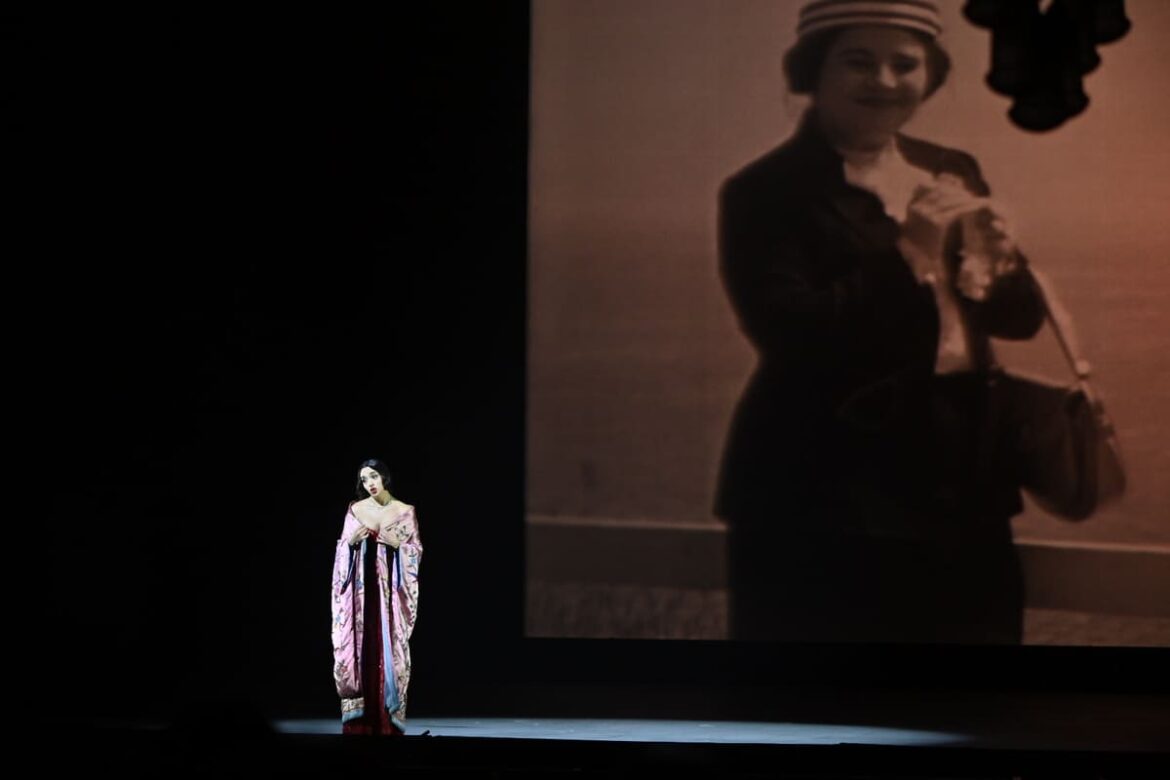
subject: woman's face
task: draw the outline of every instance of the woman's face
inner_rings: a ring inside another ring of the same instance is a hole
[[[822,68],[814,98],[820,120],[834,142],[857,148],[876,148],[884,145],[914,114],[926,95],[928,82],[926,46],[913,33],[898,28],[878,26],[862,26],[845,29],[831,45]]]
[[[370,467],[363,467],[359,474],[361,483],[368,493],[373,497],[377,497],[380,493],[384,492],[384,488],[381,475],[374,469]]]

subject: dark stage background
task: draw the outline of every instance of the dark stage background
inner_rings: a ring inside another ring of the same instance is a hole
[[[361,459],[383,457],[395,473],[395,494],[417,506],[424,544],[424,592],[415,644],[418,701],[440,676],[452,680],[494,655],[501,639],[520,636],[522,591],[522,467],[527,9],[516,3],[436,11],[408,5],[378,13],[256,11],[194,17],[161,11],[29,21],[34,82],[26,136],[37,145],[30,181],[45,204],[30,260],[42,292],[33,350],[49,434],[36,481],[57,512],[41,529],[58,560],[46,609],[54,641],[48,641],[38,705],[58,711],[165,716],[200,701],[255,703],[269,712],[337,712],[331,673],[329,578],[334,546]]]
[[[24,88],[6,92],[20,176],[15,215],[29,315],[13,328],[34,396],[36,442],[22,493],[36,503],[25,548],[32,570],[30,646],[23,648],[35,712],[43,716],[169,718],[234,706],[273,717],[333,716],[328,586],[333,547],[360,459],[380,455],[396,473],[395,494],[417,506],[425,549],[411,697],[413,714],[523,709],[615,715],[669,705],[671,714],[734,708],[735,691],[808,684],[1131,691],[1165,689],[1166,650],[1133,648],[743,647],[730,643],[523,639],[524,440],[528,11],[525,3],[478,3],[348,16],[337,10],[191,17],[161,10],[122,15],[103,12],[18,23]],[[633,694],[654,687],[673,690],[727,687],[725,698]]]

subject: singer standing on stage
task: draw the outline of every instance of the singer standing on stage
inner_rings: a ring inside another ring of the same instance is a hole
[[[422,549],[414,507],[395,499],[390,492],[390,474],[380,460],[367,460],[360,465],[355,499],[349,506],[336,548],[332,582],[332,639],[334,654],[334,677],[340,700],[344,734],[403,734],[411,667],[409,640],[416,621],[419,590],[419,571]]]

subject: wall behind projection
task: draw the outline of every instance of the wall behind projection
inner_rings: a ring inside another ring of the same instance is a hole
[[[527,485],[527,631],[533,635],[717,638],[725,634],[721,524],[712,514],[713,487],[730,414],[753,367],[754,353],[739,331],[716,272],[716,194],[723,179],[788,137],[807,103],[786,93],[781,57],[793,40],[799,2],[690,0],[537,0],[532,17]],[[1170,311],[1165,300],[1170,279],[1170,105],[1163,99],[1170,76],[1170,3],[1134,0],[1125,5],[1134,27],[1122,40],[1099,48],[1103,64],[1085,80],[1089,110],[1052,132],[1033,134],[1013,126],[1006,115],[1011,101],[986,89],[990,34],[962,19],[960,0],[943,0],[944,44],[955,62],[949,82],[925,105],[906,132],[974,153],[995,193],[1013,214],[1020,245],[1060,292],[1121,436],[1132,482],[1127,497],[1080,525],[1057,521],[1031,505],[1014,523],[1028,578],[1027,643],[1170,645],[1170,407]],[[1047,332],[1027,345],[1000,345],[1000,356],[1010,367],[1064,377],[1054,339]]]

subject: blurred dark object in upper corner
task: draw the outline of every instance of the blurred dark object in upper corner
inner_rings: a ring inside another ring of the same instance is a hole
[[[1097,68],[1101,61],[1096,46],[1117,41],[1129,31],[1131,24],[1125,13],[1124,0],[1053,0],[1044,9],[1041,0],[968,0],[963,9],[964,15],[972,24],[992,30],[991,65],[985,81],[993,90],[1014,99],[1008,116],[1019,127],[1036,132],[1055,129],[1087,108],[1089,99],[1083,88],[1083,77]]]

